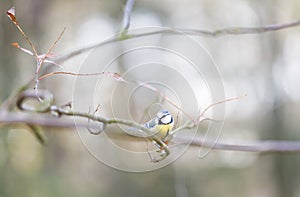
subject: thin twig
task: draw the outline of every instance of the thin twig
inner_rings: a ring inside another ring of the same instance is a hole
[[[181,112],[188,117],[191,121],[196,122],[195,118],[191,117],[193,116],[183,110],[182,109],[181,107],[176,104],[176,102],[175,102],[163,93],[156,88],[146,83],[142,83],[136,82],[138,84],[143,87],[148,89],[156,93],[162,98],[165,100],[179,111]],[[133,83],[135,83],[134,81]]]
[[[33,112],[36,110],[35,112],[40,113],[49,113],[58,114],[59,116],[63,115],[77,117],[81,117],[89,119],[93,121],[100,122],[107,125],[114,124],[122,124],[130,127],[134,127],[143,131],[147,133],[151,133],[151,131],[142,125],[139,124],[135,122],[123,119],[110,119],[84,112],[79,112],[73,111],[70,109],[66,109],[66,108],[54,105],[54,99],[52,94],[48,91],[39,91],[38,99],[39,98],[41,98],[44,102],[42,107],[38,108],[35,106],[25,106],[24,103],[25,103],[27,99],[37,99],[37,98],[34,91],[30,90],[20,93],[16,101],[16,104],[20,110]]]
[[[1,111],[3,112],[10,111],[14,105],[16,100],[16,97],[22,92],[28,89],[32,83],[34,81],[32,80],[29,81],[25,84],[21,86],[15,91],[12,93],[11,94],[0,106],[0,113]]]
[[[230,101],[242,99],[240,98],[244,97],[248,95],[242,95],[244,96],[240,96],[226,99],[213,103],[207,106],[200,114],[197,120],[197,122],[201,122],[202,118],[203,119],[206,112],[213,107],[217,105],[225,103]]]
[[[192,142],[191,145],[193,146],[197,146],[215,149],[216,150],[237,151],[246,152],[267,153],[300,153],[300,141],[281,141],[269,140],[250,143],[249,142],[243,143],[239,143],[235,142],[234,144],[232,143],[226,143],[218,141],[217,144],[215,141],[205,140],[199,138],[195,138]],[[179,138],[179,140],[186,141],[188,142],[188,139],[183,138]]]
[[[131,19],[130,21],[130,19],[132,11],[135,1],[136,0],[127,0],[126,3],[124,11],[122,25],[122,29],[121,31],[122,33],[127,32],[128,28],[129,30],[130,24]]]
[[[119,118],[111,119],[106,118],[99,116],[94,115],[84,112],[77,112],[67,109],[63,109],[57,106],[52,106],[50,110],[50,111],[60,113],[58,114],[69,116],[75,116],[80,117],[87,118],[91,120],[101,122],[101,123],[109,125],[114,124],[120,124],[125,125],[130,127],[134,127],[148,133],[150,132],[151,134],[151,131],[144,127],[144,126],[132,121],[127,120],[123,119],[117,119]]]
[[[102,73],[85,73],[81,74],[69,72],[62,71],[58,71],[56,72],[51,72],[43,75],[39,77],[39,80],[42,80],[46,78],[54,75],[58,75],[62,74],[65,75],[80,76],[98,76],[104,74]]]
[[[171,136],[176,134],[176,133],[185,129],[191,129],[197,126],[196,124],[191,123],[191,121],[187,121],[185,124],[179,127],[174,130],[171,131],[169,135]]]
[[[88,125],[87,130],[88,130],[90,134],[97,135],[101,134],[105,129],[106,125],[102,123],[100,129],[98,127],[97,131],[93,131],[90,127],[89,124],[90,126],[90,119],[88,119]],[[98,110],[100,109],[100,105],[98,103],[98,105],[92,114],[93,115],[95,115]],[[89,108],[89,112],[90,114],[90,110]]]
[[[45,55],[43,56],[40,62],[40,64],[38,68],[37,69],[36,74],[38,74],[44,63],[46,59],[53,49],[57,44],[58,42],[62,37],[66,29],[66,26],[61,33],[60,33],[58,37],[52,44],[49,48]]]
[[[52,50],[56,45],[61,38],[66,29],[65,27],[58,37],[54,42],[49,48],[45,55],[40,56],[42,57],[37,57],[36,61],[37,67],[36,65],[35,80],[35,85],[34,87],[36,95],[39,99],[41,102],[41,100],[38,96],[39,77],[39,74],[40,70],[42,67],[46,59],[51,52]]]
[[[174,34],[176,35],[181,34],[185,34],[193,36],[202,36],[217,37],[229,35],[234,35],[253,34],[268,33],[266,32],[276,31],[293,27],[296,27],[300,25],[300,20],[298,20],[293,22],[281,24],[274,24],[265,26],[257,27],[231,27],[222,29],[214,30],[193,29],[175,28],[165,27],[164,29],[134,34],[129,34],[131,35],[124,38],[125,39],[132,39],[147,36],[161,34]],[[117,34],[116,36],[102,42],[86,47],[74,50],[62,56],[57,58],[55,62],[63,62],[73,57],[78,55],[89,51],[92,49],[108,44],[121,41]]]
[[[120,74],[111,72],[91,73],[76,73],[61,71],[57,71],[59,72],[51,72],[46,74],[39,77],[38,80],[39,81],[45,78],[55,75],[63,74],[63,75],[82,76],[92,76],[105,75],[115,79],[116,80],[120,82],[126,83],[130,83],[137,84],[152,91],[165,100],[170,104],[175,107],[178,111],[179,112],[181,112],[191,120],[196,123],[197,122],[195,118],[193,118],[193,116],[183,110],[171,99],[166,95],[160,91],[156,88],[146,83],[142,83],[133,81],[126,81],[126,80],[122,78]]]
[[[25,39],[30,46],[32,50],[33,51],[27,50],[19,46],[18,43],[13,43],[13,47],[14,46],[20,49],[26,53],[34,56],[35,58],[36,64],[35,81],[34,90],[35,88],[35,93],[39,100],[41,101],[41,100],[38,96],[39,76],[39,72],[43,65],[45,61],[54,47],[58,42],[62,36],[66,28],[64,28],[60,35],[58,37],[55,41],[50,47],[45,55],[38,55],[37,51],[34,45],[31,41],[27,35],[23,30],[19,24],[19,23],[17,20],[15,13],[15,7],[13,7],[7,11],[6,14],[15,25],[21,34]]]
[[[33,53],[36,59],[38,59],[38,56],[37,51],[34,45],[26,34],[23,30],[19,24],[19,22],[17,20],[15,13],[15,7],[12,7],[11,9],[6,12],[8,17],[10,18],[10,19],[15,25],[21,34],[25,39],[32,49],[33,51]]]
[[[99,128],[98,124],[93,124],[89,125],[86,123],[75,122],[77,123],[75,124],[74,120],[63,119],[55,118],[51,116],[47,115],[40,115],[42,114],[35,115],[23,113],[9,112],[6,111],[5,113],[0,113],[0,123],[1,125],[14,124],[24,124],[37,125],[45,127],[67,128],[77,128],[75,127],[85,128],[89,127],[95,129]]]

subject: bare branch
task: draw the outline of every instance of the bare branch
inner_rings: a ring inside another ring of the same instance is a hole
[[[61,32],[56,40],[52,44],[49,48],[45,55],[43,56],[40,62],[40,65],[37,67],[36,74],[38,74],[43,65],[45,61],[46,60],[53,49],[57,44],[58,42],[62,37],[66,29],[65,27],[62,32]]]
[[[222,142],[218,141],[217,144],[215,141],[205,140],[199,138],[195,138],[192,142],[191,145],[196,146],[210,148],[217,150],[236,151],[246,152],[267,153],[300,153],[300,141],[280,141],[270,140],[251,143],[239,144],[238,143],[232,144]],[[182,138],[178,139],[186,142],[188,140],[186,139]]]
[[[180,106],[179,106],[171,99],[166,95],[160,91],[156,88],[146,83],[140,83],[138,82],[136,83],[143,87],[148,89],[156,93],[162,98],[164,99],[170,104],[174,107],[180,112],[181,112],[185,115],[191,120],[194,122],[196,122],[195,118],[191,117],[193,116],[191,115],[180,108]]]
[[[125,39],[132,39],[142,37],[159,34],[172,34],[176,35],[181,34],[185,34],[193,36],[200,36],[217,37],[229,35],[233,35],[254,34],[258,34],[270,32],[300,26],[300,20],[298,20],[293,22],[281,24],[274,24],[265,26],[257,27],[232,27],[215,30],[192,29],[178,28],[167,28],[160,30],[156,30],[154,31],[135,34],[130,34],[130,36],[123,37]],[[102,42],[86,47],[75,50],[57,58],[55,62],[63,62],[73,57],[86,52],[90,51],[90,50],[107,44],[116,42],[121,41],[117,34],[116,36]]]
[[[238,100],[245,96],[247,96],[246,93],[245,95],[231,98],[226,99],[219,101],[215,103],[213,103],[209,105],[202,111],[197,120],[197,122],[201,122],[203,119],[207,119],[205,118],[204,117],[205,113],[210,109],[215,106],[221,104],[231,101],[236,100]]]
[[[300,153],[300,141],[263,141],[250,144],[228,144],[214,141],[206,140],[199,138],[195,138],[190,145],[210,148],[218,150],[241,151],[246,152],[269,153]],[[71,109],[53,105],[53,97],[47,98],[48,93],[44,91],[40,91],[38,96],[44,100],[50,100],[44,103],[50,106],[43,106],[42,110],[38,110],[35,112],[58,114],[59,116],[66,115],[64,116],[80,117],[100,123],[104,125],[119,124],[125,125],[130,127],[134,127],[146,133],[151,133],[151,131],[142,125],[129,120],[114,118],[106,118],[89,113],[72,111]],[[70,124],[66,122],[59,122],[58,119],[49,118],[49,116],[40,115],[35,118],[31,115],[22,116],[3,112],[0,115],[0,123],[23,123],[46,126],[52,126],[63,127],[70,126],[74,127],[80,125]],[[143,138],[155,143],[159,147],[159,151],[161,154],[161,158],[157,159],[152,159],[153,162],[158,162],[166,158],[170,153],[169,147],[160,139],[156,135]],[[17,106],[24,111],[28,110],[32,112],[32,108],[23,107],[23,103],[29,98],[36,98],[32,91],[26,91],[21,93],[17,99]],[[169,135],[172,135],[180,130],[194,128],[196,124],[188,122],[187,123],[176,129]],[[176,139],[183,143],[190,143],[190,138],[184,138],[181,137]],[[90,124],[85,124],[84,127],[89,128]]]
[[[233,35],[252,34],[267,33],[267,32],[280,30],[288,28],[295,27],[300,25],[300,20],[298,20],[293,22],[282,24],[274,24],[265,26],[257,27],[231,27],[212,31],[206,30],[200,30],[194,29],[196,30],[188,29],[181,29],[179,28],[175,30],[179,31],[191,35],[201,35],[215,37],[223,36],[228,35]]]
[[[135,3],[135,0],[127,0],[126,3],[123,16],[122,27],[121,34],[123,33],[127,33],[128,28],[129,30],[130,24],[130,19],[134,3]]]
[[[38,56],[37,51],[34,45],[26,34],[23,30],[19,24],[19,23],[16,18],[15,13],[15,7],[13,7],[5,13],[7,14],[7,15],[10,19],[15,25],[21,34],[25,39],[32,49],[33,51],[33,53],[36,59],[38,59]]]
[[[11,109],[13,105],[14,103],[15,105],[16,98],[20,93],[28,89],[33,81],[34,80],[31,80],[29,81],[25,84],[21,86],[6,99],[0,106],[0,112],[5,112],[11,110]]]
[[[81,54],[84,53],[85,53],[95,48],[106,45],[107,44],[117,42],[121,40],[117,37],[112,37],[114,38],[111,38],[102,42],[85,47],[78,49],[77,49],[59,57],[54,62],[61,63],[71,58]]]
[[[248,152],[265,153],[300,153],[300,141],[279,141],[271,140],[255,142],[251,143],[247,142],[243,143],[226,143],[219,141],[217,142],[209,140],[204,140],[200,138],[195,138],[191,144],[192,146],[201,147],[211,148],[215,150],[232,151]],[[94,124],[89,125],[86,123],[77,123],[75,124],[73,120],[55,118],[47,115],[37,115],[35,116],[22,113],[9,113],[0,113],[0,125],[11,124],[30,124],[42,126],[46,127],[67,128],[74,128],[78,127],[85,128],[89,127],[91,128],[98,129],[100,125]],[[189,143],[191,138],[185,137],[185,138],[177,136],[176,138],[179,143]],[[113,123],[118,121],[107,119],[106,121]],[[131,121],[125,121],[130,125],[135,123],[128,123]],[[59,131],[58,129],[54,131]],[[136,137],[135,139],[140,139]],[[121,138],[125,140],[125,138]]]
[[[77,123],[75,124],[73,120],[55,118],[51,116],[47,115],[40,115],[42,114],[34,115],[30,114],[22,113],[4,112],[6,113],[0,113],[0,123],[1,125],[14,124],[24,124],[37,125],[45,127],[67,128],[77,128],[75,127],[84,128],[90,127],[91,128],[97,129],[100,127],[96,124],[92,124],[88,125],[87,123]]]
[[[57,71],[59,72],[51,72],[46,74],[39,77],[38,80],[41,80],[48,77],[55,75],[63,74],[63,75],[82,76],[92,76],[105,75],[114,79],[120,82],[127,83],[132,83],[137,84],[154,92],[159,96],[164,99],[170,104],[175,107],[178,111],[183,113],[185,115],[191,120],[196,123],[196,119],[191,115],[183,110],[171,99],[166,95],[160,91],[156,88],[146,83],[142,83],[133,81],[127,81],[121,77],[121,75],[117,73],[111,72],[91,73],[76,73],[61,71]],[[223,101],[221,102],[227,102],[225,101],[227,100]],[[218,104],[220,103],[215,103]],[[211,107],[214,105],[210,106]]]
[[[60,74],[65,75],[80,76],[98,76],[103,74],[105,73],[83,73],[85,74],[75,73],[62,71],[58,71],[56,72],[51,72],[43,75],[38,78],[40,80],[42,80],[48,77],[55,75],[62,75]]]

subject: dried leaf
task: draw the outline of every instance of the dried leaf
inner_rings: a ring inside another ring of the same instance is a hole
[[[17,21],[15,15],[15,7],[14,6],[6,12],[8,16],[10,19],[11,20],[16,24],[17,24]]]
[[[41,144],[42,145],[46,145],[47,140],[45,135],[41,127],[31,124],[27,124],[27,125],[31,130],[36,138]]]
[[[29,50],[21,47],[18,43],[14,42],[16,43],[12,43],[11,45],[19,49],[28,54],[33,56],[35,54],[33,53]]]
[[[19,31],[26,40],[31,47],[33,52],[33,54],[37,59],[38,57],[37,52],[34,45],[33,44],[30,40],[29,38],[18,23],[15,16],[15,7],[13,7],[5,13],[7,13],[7,15],[16,26]],[[28,50],[24,49],[26,50],[24,51],[28,53]]]
[[[12,43],[11,45],[17,48],[20,48],[19,44],[15,42],[16,43]]]

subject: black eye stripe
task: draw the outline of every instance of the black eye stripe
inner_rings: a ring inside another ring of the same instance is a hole
[[[166,123],[164,123],[160,120],[166,116],[164,116],[160,119],[159,120],[158,124],[163,125],[167,125],[171,123],[172,121],[173,123],[173,118],[172,116],[170,122]]]
[[[161,117],[157,117],[158,119],[162,119],[168,115],[171,115],[169,114],[170,113],[166,114]]]

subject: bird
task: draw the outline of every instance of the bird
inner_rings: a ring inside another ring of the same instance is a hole
[[[145,127],[151,131],[153,131],[153,135],[157,136],[160,140],[161,140],[167,145],[172,138],[172,136],[169,136],[170,131],[173,129],[174,124],[174,120],[172,116],[169,111],[165,110],[162,110],[158,111],[155,117],[144,124]]]
[[[167,157],[170,153],[168,146],[169,142],[172,140],[173,136],[174,135],[170,135],[170,132],[173,128],[174,124],[174,120],[172,116],[169,111],[165,110],[161,110],[157,112],[156,116],[147,122],[142,125],[150,131],[146,132],[142,130],[130,127],[127,131],[128,134],[133,136],[140,137],[145,137],[152,141],[153,143],[158,149],[156,152],[160,153],[161,158],[157,159],[153,158],[149,152],[148,153],[152,162],[158,162]],[[153,138],[154,135],[157,138]]]
[[[143,124],[142,125],[149,130],[150,130],[150,132],[146,132],[136,128],[131,127],[125,130],[129,135],[137,137],[148,137],[155,136],[161,140],[166,145],[169,143],[173,136],[169,135],[171,130],[173,129],[174,124],[174,120],[172,116],[169,111],[165,110],[161,110],[157,112],[156,116],[147,122]],[[160,148],[161,148],[156,142],[155,144]]]

